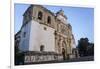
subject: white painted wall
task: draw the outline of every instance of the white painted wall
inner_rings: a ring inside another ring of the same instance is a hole
[[[54,32],[55,30],[53,28],[46,26],[42,24],[40,24],[37,22],[33,20],[31,22],[31,27],[30,36],[29,47],[29,51],[40,51],[40,46],[42,45],[46,46],[44,47],[44,51],[55,51],[55,39]],[[44,27],[48,28],[46,29],[48,30],[44,30]]]
[[[43,44],[45,47],[45,51],[55,51],[55,40],[54,31],[56,31],[52,28],[41,24],[40,26],[40,30],[42,34],[42,36],[40,35],[42,37],[41,44]],[[44,30],[44,27],[48,28],[46,29],[48,30]]]

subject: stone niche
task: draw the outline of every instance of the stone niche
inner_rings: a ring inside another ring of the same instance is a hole
[[[24,52],[24,63],[26,64],[30,63],[41,62],[54,61],[59,61],[63,60],[63,56],[60,54],[58,54],[54,52],[41,52],[37,51],[33,51],[31,52]]]

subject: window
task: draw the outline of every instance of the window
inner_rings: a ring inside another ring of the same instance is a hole
[[[44,26],[44,30],[47,30],[46,26],[45,28]]]
[[[26,37],[26,32],[24,32],[23,35],[23,37]]]
[[[47,22],[48,23],[50,24],[51,22],[51,17],[49,16],[48,15]]]
[[[44,45],[41,45],[40,47],[40,51],[44,51]]]
[[[72,29],[72,27],[69,23],[68,25],[68,28],[71,29]]]
[[[42,12],[40,10],[38,13],[38,19],[41,20],[42,20]]]

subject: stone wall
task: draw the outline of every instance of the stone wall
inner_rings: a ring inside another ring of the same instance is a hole
[[[56,60],[59,61],[63,60],[63,56],[60,54],[59,54],[52,52],[39,52],[33,51],[35,52],[31,51],[33,52],[24,52],[24,63],[30,63],[39,62],[52,61]]]

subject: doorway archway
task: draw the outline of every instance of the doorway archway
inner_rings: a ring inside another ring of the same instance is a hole
[[[65,49],[63,47],[62,50],[63,60],[65,60]]]
[[[66,50],[67,46],[67,45],[65,41],[62,41],[62,50],[63,60],[67,59],[66,58],[66,56],[67,50],[66,52],[67,48]]]

